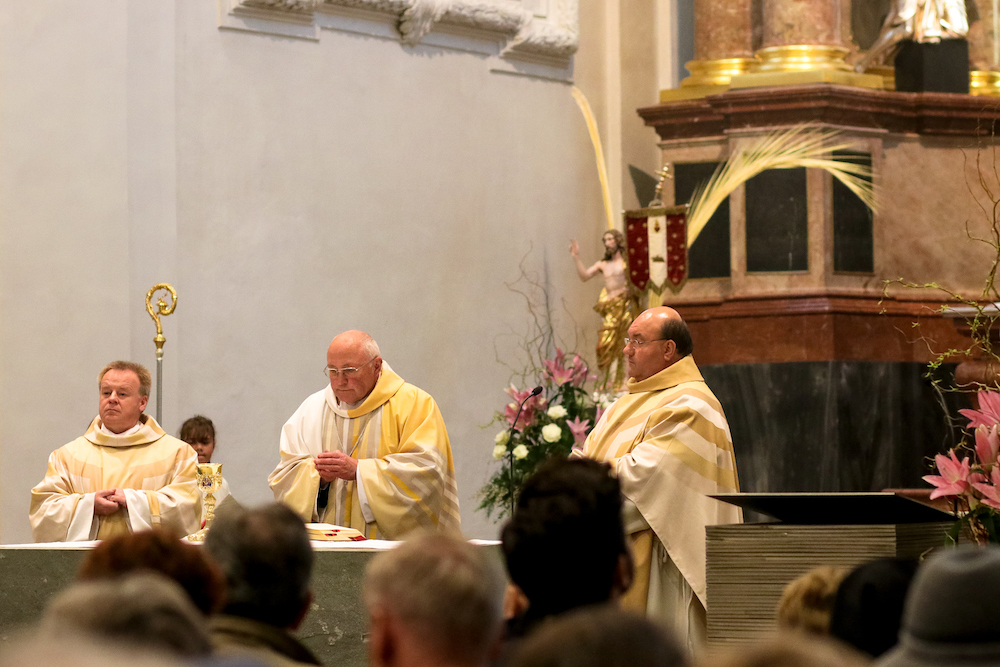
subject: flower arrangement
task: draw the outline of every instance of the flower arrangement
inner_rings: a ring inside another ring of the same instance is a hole
[[[520,391],[512,385],[506,391],[512,401],[496,414],[493,423],[504,423],[504,429],[498,432],[494,440],[493,458],[501,462],[500,468],[480,490],[480,507],[491,517],[495,511],[499,518],[509,515],[516,491],[524,480],[545,460],[555,457],[566,458],[574,448],[581,448],[586,437],[613,399],[607,395],[587,392],[585,385],[596,380],[596,375],[591,374],[585,361],[577,354],[568,355],[557,348],[555,358],[543,360],[544,368],[540,369],[543,393],[532,397],[530,388]],[[523,400],[525,404],[518,417],[517,412]]]
[[[934,458],[939,475],[929,475],[922,478],[935,487],[931,494],[930,499],[943,498],[953,501],[958,520],[948,534],[954,543],[964,528],[975,543],[1000,543],[1000,465],[997,460],[1000,453],[1000,436],[997,431],[1000,426],[1000,393],[993,391],[980,391],[978,395],[980,410],[965,409],[959,412],[969,420],[966,427],[975,429],[975,446],[971,456],[959,457],[955,448],[949,450],[948,455],[938,455]]]

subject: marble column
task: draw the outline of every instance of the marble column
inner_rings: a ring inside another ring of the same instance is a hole
[[[685,64],[691,75],[680,84],[684,86],[707,85],[727,85],[731,77],[748,71],[753,60],[751,0],[694,0],[694,38],[695,60]]]
[[[849,71],[850,67],[843,59],[850,51],[844,44],[850,40],[849,34],[844,35],[845,16],[850,17],[850,0],[762,0],[762,44],[756,55],[761,62],[753,70],[759,72],[779,72],[823,69]]]

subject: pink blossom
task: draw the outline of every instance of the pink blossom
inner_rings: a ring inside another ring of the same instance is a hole
[[[571,421],[567,420],[566,423],[572,434],[574,439],[574,448],[579,448],[586,438],[588,428],[590,424],[590,420],[582,420],[578,417]]]
[[[975,450],[980,464],[983,468],[987,472],[995,466],[1000,452],[1000,436],[998,436],[998,427],[995,425],[991,427],[983,425],[977,427],[975,432],[976,442]]]
[[[538,409],[542,407],[545,401],[539,396],[532,397],[525,402],[524,407],[519,418],[517,418],[517,425],[513,424],[519,405],[531,394],[531,389],[519,392],[512,384],[505,392],[515,401],[505,406],[504,411],[504,416],[506,420],[514,426],[515,430],[522,430],[523,426],[532,422]]]
[[[563,369],[557,368],[555,369],[549,368],[548,373],[552,380],[557,386],[561,386],[570,381],[573,377],[574,371],[571,369]]]
[[[978,394],[979,410],[965,409],[958,411],[964,416],[969,419],[968,428],[977,428],[982,425],[990,427],[995,425],[1000,424],[1000,393],[993,391],[980,391]]]
[[[923,480],[936,487],[930,496],[931,500],[941,497],[953,498],[962,495],[970,490],[970,478],[971,472],[968,458],[964,458],[959,462],[954,450],[950,450],[949,456],[939,455],[935,457],[936,467],[941,474],[924,476]],[[976,476],[981,479],[982,475]]]
[[[973,487],[983,495],[982,502],[987,505],[996,509],[1000,509],[1000,489],[997,488],[1000,486],[1000,467],[995,467],[992,472],[990,482],[977,483],[973,483]]]

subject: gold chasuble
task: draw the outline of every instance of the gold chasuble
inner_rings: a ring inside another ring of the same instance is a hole
[[[99,430],[101,419],[96,417],[83,436],[58,449],[50,455],[45,478],[31,491],[30,518],[34,540],[40,542],[104,539],[125,533],[161,527],[182,536],[194,532],[199,526],[201,496],[196,483],[197,455],[189,445],[166,434],[151,416],[141,415],[138,430],[128,435],[109,435]],[[94,492],[115,488],[122,489],[128,505],[109,515],[99,516],[94,515]]]
[[[282,429],[280,447],[281,462],[268,478],[276,499],[288,505],[307,522],[326,522],[359,530],[368,538],[397,540],[418,529],[443,532],[460,531],[460,515],[452,454],[442,415],[429,393],[407,383],[385,365],[372,392],[353,410],[339,404],[329,386],[307,398]],[[358,460],[357,478],[350,480],[337,480],[324,486],[312,460],[322,451],[341,451]]]
[[[708,387],[690,355],[642,382],[628,381],[628,391],[604,413],[584,445],[583,456],[612,463],[626,498],[625,519],[636,562],[636,579],[622,604],[646,615],[669,617],[682,637],[697,635],[691,609],[696,607],[703,622],[706,599],[706,525],[742,522],[740,509],[706,497],[710,494],[739,491],[730,431],[720,403]],[[684,591],[692,591],[698,600],[685,599]]]

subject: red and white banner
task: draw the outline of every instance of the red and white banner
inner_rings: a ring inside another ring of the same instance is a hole
[[[681,289],[688,277],[687,228],[687,206],[672,207],[655,207],[625,212],[625,230],[629,280],[641,291],[653,290],[661,293],[668,287],[676,293]]]

